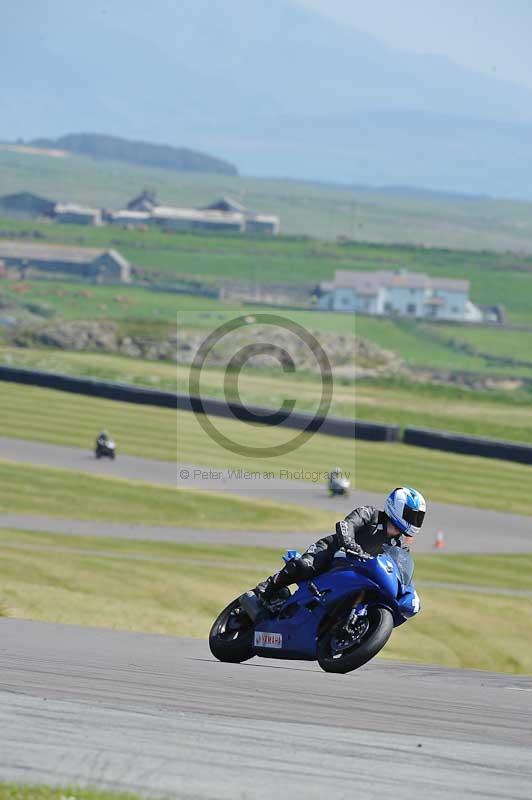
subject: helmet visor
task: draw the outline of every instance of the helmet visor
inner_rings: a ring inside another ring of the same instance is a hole
[[[425,511],[413,509],[405,505],[403,511],[403,519],[414,527],[417,528],[421,528],[424,520],[425,515]]]

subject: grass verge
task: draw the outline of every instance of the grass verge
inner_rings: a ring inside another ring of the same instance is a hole
[[[107,476],[103,477],[68,470],[24,465],[0,461],[0,481],[10,512],[37,514],[55,517],[106,522],[129,522],[178,527],[209,528],[213,527],[232,530],[327,530],[334,521],[331,514],[299,507],[245,499],[211,492],[158,486],[138,481],[129,481]]]
[[[1,596],[13,616],[53,622],[155,632],[168,635],[206,637],[214,617],[227,602],[280,566],[280,553],[270,549],[143,542],[0,530],[2,558],[0,562]],[[464,668],[475,668],[524,674],[532,673],[532,646],[529,635],[532,618],[531,603],[517,596],[489,593],[491,584],[501,589],[532,588],[532,555],[508,556],[418,556],[416,577],[422,601],[422,614],[395,631],[384,652],[385,657]],[[454,582],[456,588],[450,592],[422,586],[426,580]],[[471,593],[466,590],[469,584],[485,588],[485,592]]]
[[[484,392],[444,386],[387,380],[335,381],[330,414],[395,425],[403,427],[411,425],[520,442],[532,443],[532,392],[524,390]],[[187,391],[190,370],[186,367],[170,364],[106,354],[4,347],[0,349],[0,358],[8,365],[127,383],[170,391]],[[291,375],[278,371],[243,370],[239,377],[239,388],[243,402],[279,408],[286,397],[293,397],[296,402],[295,409],[313,412],[318,408],[321,395],[321,384],[318,377],[309,374]],[[201,378],[202,393],[210,397],[225,398],[224,369],[202,369]]]
[[[107,428],[117,439],[120,452],[178,462],[261,471],[268,470],[281,477],[300,477],[303,469],[308,480],[337,464],[352,475],[356,488],[385,493],[394,485],[414,485],[432,501],[445,502],[528,515],[531,511],[528,499],[532,471],[529,466],[483,458],[441,452],[399,444],[361,442],[317,434],[306,439],[301,446],[289,453],[275,458],[245,457],[234,454],[212,440],[203,430],[193,414],[73,395],[46,389],[2,383],[0,387],[0,434],[33,440],[91,448],[97,431]],[[223,433],[241,443],[258,447],[267,447],[284,442],[296,432],[268,426],[254,426],[218,418],[215,423]]]
[[[110,791],[97,789],[83,789],[75,787],[51,787],[39,785],[31,785],[27,786],[13,783],[0,783],[0,800],[141,800],[140,796],[127,793],[118,793]]]

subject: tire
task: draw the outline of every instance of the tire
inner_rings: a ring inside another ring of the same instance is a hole
[[[232,602],[222,611],[213,624],[209,636],[209,646],[212,654],[220,661],[232,663],[240,663],[253,657],[253,641],[254,627],[248,616],[241,612],[238,598]]]
[[[95,453],[95,457],[96,459],[100,459],[101,455],[97,450]]]
[[[353,671],[369,661],[382,649],[390,637],[394,626],[393,616],[389,610],[381,607],[369,607],[368,612],[369,627],[360,640],[351,647],[337,654],[333,654],[331,644],[336,631],[343,626],[351,609],[337,620],[319,637],[317,650],[318,662],[323,671],[343,674]]]
[[[116,457],[116,452],[114,451],[112,451],[110,455],[111,455],[111,459],[114,460]]]

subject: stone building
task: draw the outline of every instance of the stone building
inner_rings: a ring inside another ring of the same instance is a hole
[[[246,208],[240,203],[227,196],[223,197],[207,206],[202,209],[204,211],[216,211],[225,214],[238,214],[242,216],[244,221],[243,231],[250,233],[260,233],[272,235],[278,235],[280,228],[280,220],[278,216],[259,213]]]
[[[145,212],[150,212],[157,206],[161,205],[161,204],[157,197],[155,192],[147,189],[144,189],[141,193],[133,198],[128,202],[126,207],[128,211]]]
[[[55,218],[57,222],[61,223],[85,225],[102,225],[102,215],[99,209],[85,207],[70,203],[66,204],[57,204],[54,210]]]
[[[238,213],[229,213],[214,211],[159,206],[154,208],[151,214],[152,222],[164,230],[182,231],[187,230],[201,230],[234,232],[241,233],[244,229],[244,217]]]
[[[0,216],[4,216],[21,219],[35,219],[41,217],[51,217],[54,215],[55,201],[29,192],[20,192],[0,197]]]
[[[97,282],[126,283],[130,281],[130,264],[119,252],[113,249],[107,251],[93,248],[82,248],[21,242],[0,241],[0,260],[6,267],[17,268],[26,273],[30,270],[34,270],[63,275],[72,275],[93,280]]]
[[[114,225],[118,225],[129,228],[136,227],[144,227],[150,224],[152,217],[150,212],[126,209],[121,211],[111,212],[106,216],[106,221]]]

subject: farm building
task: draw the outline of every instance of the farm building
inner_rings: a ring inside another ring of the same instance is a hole
[[[238,213],[228,213],[217,211],[209,211],[193,209],[176,208],[165,206],[158,206],[153,209],[151,216],[154,223],[165,230],[191,230],[198,229],[216,231],[227,231],[242,232],[244,228],[244,217]]]
[[[147,211],[140,211],[127,209],[122,211],[110,212],[105,219],[111,224],[120,225],[128,227],[138,227],[148,225],[152,219],[151,213]]]
[[[0,215],[10,217],[21,219],[33,219],[45,216],[49,217],[53,216],[56,203],[52,200],[34,194],[29,192],[21,192],[13,194],[7,195],[0,198]]]
[[[128,211],[150,212],[157,206],[161,205],[155,193],[145,188],[141,193],[128,202],[126,207]]]
[[[0,241],[0,261],[7,267],[13,267],[23,270],[33,269],[51,273],[67,274],[91,279],[97,282],[130,282],[130,266],[128,261],[119,253],[115,249],[106,251],[93,248],[84,248],[5,241]]]
[[[247,208],[229,197],[225,196],[206,207],[200,209],[173,207],[160,204],[155,192],[145,189],[129,201],[126,208],[116,211],[102,213],[100,209],[86,207],[73,203],[60,203],[26,192],[6,196],[0,199],[0,215],[31,219],[44,216],[48,216],[58,222],[92,226],[107,223],[129,227],[137,227],[153,224],[165,230],[182,231],[190,230],[223,231],[242,233],[257,233],[275,235],[279,233],[280,223],[278,216],[258,213]]]
[[[259,233],[277,235],[280,229],[280,218],[274,215],[256,214],[252,216],[246,216],[245,221],[245,231],[249,233]]]
[[[320,284],[319,291],[319,308],[350,313],[362,313],[380,316],[402,316],[416,318],[478,322],[482,321],[483,315],[480,309],[469,300],[470,282],[465,280],[433,278],[422,273],[411,273],[401,269],[395,271],[362,272],[336,270],[334,281]]]
[[[263,233],[275,235],[279,233],[280,225],[280,220],[278,216],[261,214],[246,208],[241,204],[226,195],[200,210],[207,211],[216,211],[226,214],[230,213],[237,214],[241,214],[244,218],[244,231],[254,233]]]
[[[60,223],[70,223],[84,225],[98,225],[102,224],[102,219],[101,210],[84,207],[74,204],[69,203],[67,204],[57,204],[54,210],[56,221]]]
[[[253,213],[247,211],[244,206],[231,198],[227,196],[224,196],[207,206],[201,208],[201,210],[208,211],[218,211],[224,213],[237,213],[245,215],[247,213]]]

